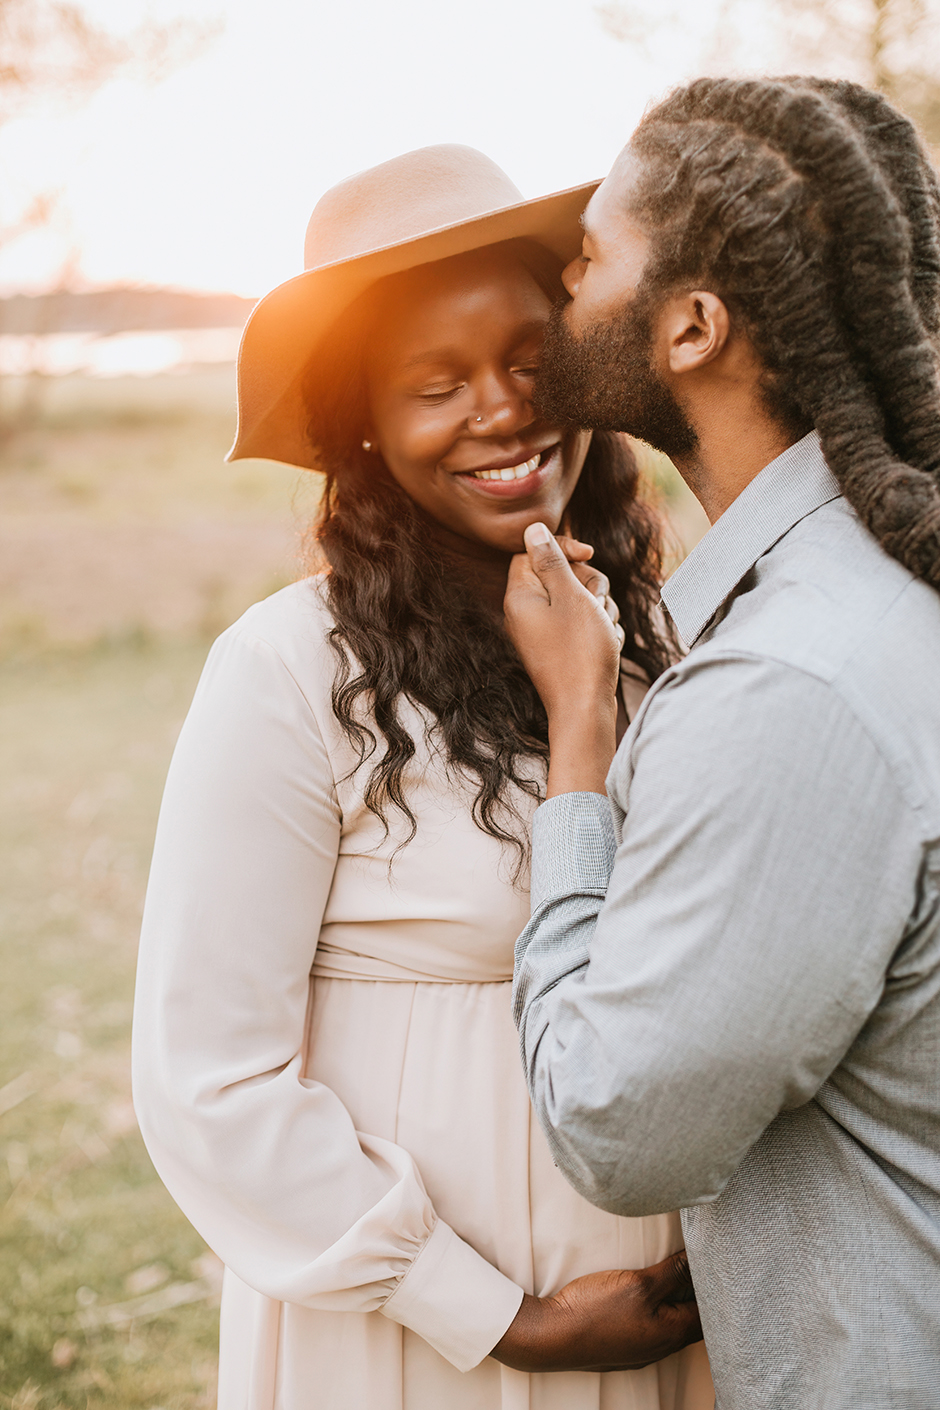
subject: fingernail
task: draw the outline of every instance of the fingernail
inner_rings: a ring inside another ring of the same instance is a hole
[[[538,545],[544,544],[550,542],[552,536],[546,526],[543,523],[537,522],[527,527],[524,536],[527,544]]]

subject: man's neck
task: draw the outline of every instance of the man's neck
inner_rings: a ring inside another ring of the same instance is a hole
[[[715,418],[716,424],[709,424],[710,417],[701,418],[697,427],[698,440],[694,450],[688,456],[676,457],[676,467],[702,506],[712,525],[762,469],[799,439],[799,435],[767,417],[759,415],[733,425],[727,417]]]
[[[770,413],[763,388],[766,370],[747,337],[731,337],[718,357],[693,373],[669,378],[670,388],[696,435],[696,444],[687,456],[675,456],[675,464],[713,524],[760,471],[802,436]]]

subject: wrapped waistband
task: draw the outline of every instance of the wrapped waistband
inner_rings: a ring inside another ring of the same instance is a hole
[[[469,973],[459,976],[449,976],[412,969],[378,957],[358,953],[321,943],[318,947],[311,973],[315,977],[407,983],[433,983],[456,984],[485,983],[512,983],[512,973]]]

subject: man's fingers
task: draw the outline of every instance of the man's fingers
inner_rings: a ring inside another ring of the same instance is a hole
[[[590,545],[582,542],[564,534],[557,534],[556,540],[565,556],[572,562],[586,561],[593,556],[594,548]]]
[[[660,1315],[668,1315],[670,1350],[690,1345],[703,1339],[703,1333],[698,1306],[693,1300],[668,1304],[661,1309]]]
[[[583,562],[571,563],[571,570],[577,578],[592,594],[603,602],[609,594],[609,578],[599,570]]]

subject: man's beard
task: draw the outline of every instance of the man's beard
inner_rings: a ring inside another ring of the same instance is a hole
[[[691,453],[697,442],[696,433],[673,395],[652,364],[652,301],[641,293],[607,322],[591,325],[580,339],[573,336],[563,318],[567,301],[556,304],[545,332],[536,387],[536,405],[549,421],[579,428],[626,432],[674,458]]]

